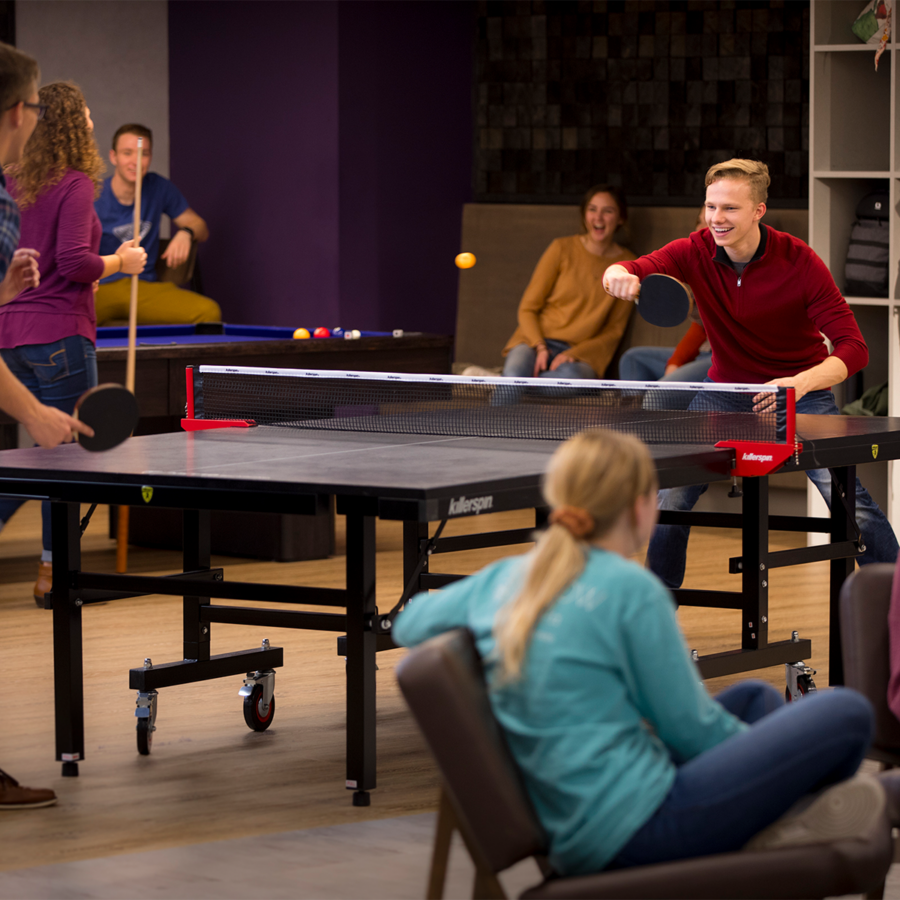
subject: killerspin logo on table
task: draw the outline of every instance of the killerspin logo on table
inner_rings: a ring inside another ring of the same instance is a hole
[[[471,498],[464,496],[451,500],[448,510],[448,516],[469,515],[473,514],[476,515],[484,511],[492,508],[494,499],[492,495],[488,495]]]

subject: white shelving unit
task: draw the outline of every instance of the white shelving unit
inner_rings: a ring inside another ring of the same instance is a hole
[[[850,27],[864,5],[858,0],[812,0],[810,27],[810,156],[809,243],[829,268],[839,288],[845,288],[844,264],[858,200],[877,189],[890,191],[890,227],[889,296],[884,298],[847,297],[869,347],[870,362],[862,377],[864,389],[889,381],[889,416],[900,416],[900,214],[897,207],[900,200],[900,118],[897,114],[900,41],[892,40],[881,57],[877,73],[874,67],[875,46],[855,42]],[[896,526],[895,510],[900,515],[900,464],[873,463],[858,467],[859,476]],[[807,501],[811,515],[826,515],[825,505],[811,485]],[[895,22],[893,37],[897,36],[900,22]],[[840,404],[843,391],[835,390]]]

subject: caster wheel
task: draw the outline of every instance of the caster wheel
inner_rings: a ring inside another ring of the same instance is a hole
[[[137,748],[140,755],[150,755],[152,742],[152,736],[153,730],[148,718],[142,718],[137,721],[137,726],[136,730],[137,738]]]
[[[275,708],[275,697],[271,700],[268,709],[264,716],[262,703],[263,697],[263,690],[262,685],[255,685],[250,696],[244,697],[243,712],[245,721],[249,728],[255,731],[261,732],[266,730],[273,720]]]
[[[811,675],[804,674],[797,677],[797,687],[801,697],[817,691],[815,683]],[[790,689],[786,687],[785,692],[785,698],[788,703],[793,701]]]

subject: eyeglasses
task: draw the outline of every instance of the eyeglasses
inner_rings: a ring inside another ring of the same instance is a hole
[[[22,102],[23,106],[36,110],[37,119],[40,120],[44,118],[45,114],[49,108],[49,105],[32,103],[27,101],[19,101],[6,108],[8,110],[14,108],[20,102]]]
[[[44,118],[45,114],[49,108],[49,105],[43,104],[37,104],[23,101],[23,106],[36,110],[37,118],[39,120]]]

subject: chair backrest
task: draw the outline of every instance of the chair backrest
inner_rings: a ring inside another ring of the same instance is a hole
[[[892,584],[895,568],[893,564],[872,564],[860,568],[845,581],[840,595],[840,616],[845,684],[865,695],[873,705],[875,712],[875,734],[873,750],[900,752],[900,723],[887,705],[887,691],[890,674],[888,623]]]
[[[396,669],[400,688],[437,762],[458,819],[491,871],[498,872],[529,856],[545,854],[547,845],[546,838],[521,782],[519,772],[491,709],[479,656],[471,633],[466,629],[458,629],[435,638],[412,650]]]

